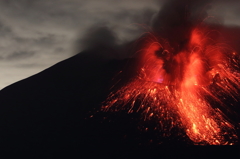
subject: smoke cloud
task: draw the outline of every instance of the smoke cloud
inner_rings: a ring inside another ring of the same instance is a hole
[[[223,6],[232,6],[238,3],[232,0],[227,2],[226,1],[208,0],[201,0],[203,1],[195,0],[164,0],[159,0],[159,11],[155,15],[153,11],[148,11],[144,10],[140,17],[131,18],[133,21],[136,20],[145,26],[141,28],[143,30],[137,30],[138,34],[141,35],[140,32],[146,32],[151,31],[155,33],[159,38],[167,40],[170,45],[174,50],[175,53],[179,52],[184,46],[188,42],[192,28],[203,23],[212,25],[225,26],[229,26],[229,23],[224,24],[224,20],[227,15],[222,15],[221,10]],[[107,24],[99,27],[99,24],[91,26],[80,41],[78,42],[82,45],[78,45],[85,50],[89,50],[103,48],[111,50],[111,53],[107,53],[101,56],[113,58],[122,57],[127,57],[131,55],[123,56],[122,55],[127,53],[120,52],[121,48],[126,46],[126,44],[119,45],[120,38],[118,32],[115,28],[108,27]],[[233,15],[237,13],[236,9],[235,11],[230,13]],[[128,43],[137,39],[132,39]],[[124,15],[125,17],[129,15]],[[149,21],[145,20],[148,19]]]

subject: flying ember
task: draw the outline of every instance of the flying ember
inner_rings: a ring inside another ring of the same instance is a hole
[[[164,130],[165,135],[169,134],[172,127],[178,127],[184,130],[186,134],[193,143],[197,145],[233,145],[239,140],[235,132],[236,126],[225,114],[223,110],[227,110],[231,104],[223,101],[223,99],[229,98],[229,101],[238,100],[240,83],[239,63],[239,55],[228,45],[213,36],[217,31],[205,26],[198,26],[191,29],[190,36],[184,41],[178,44],[178,49],[173,49],[167,39],[159,37],[153,32],[147,34],[139,40],[141,43],[141,48],[136,53],[137,65],[134,76],[124,85],[119,89],[111,93],[102,108],[105,111],[111,111],[128,110],[128,113],[137,112],[141,111],[145,120],[154,116],[159,120],[159,128]]]

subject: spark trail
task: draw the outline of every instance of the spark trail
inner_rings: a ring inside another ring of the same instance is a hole
[[[142,48],[136,54],[138,60],[137,75],[129,79],[128,83],[116,91],[111,93],[102,108],[105,111],[118,111],[123,109],[127,109],[129,113],[141,111],[145,120],[153,116],[158,118],[160,127],[164,132],[167,137],[172,127],[179,127],[184,129],[188,137],[197,145],[231,145],[236,143],[238,139],[235,131],[235,127],[221,110],[221,108],[228,109],[231,103],[226,104],[221,100],[228,97],[232,100],[237,100],[240,85],[239,80],[240,75],[238,66],[239,60],[239,55],[232,49],[224,43],[214,39],[211,35],[215,31],[208,28],[199,26],[192,29],[189,39],[184,45],[183,49],[173,50],[167,40],[155,36],[154,33],[150,33],[141,40],[145,42]]]

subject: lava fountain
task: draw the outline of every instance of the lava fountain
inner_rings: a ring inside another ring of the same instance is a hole
[[[164,132],[167,137],[171,128],[178,127],[184,130],[189,138],[197,145],[232,145],[238,142],[238,138],[235,131],[235,125],[227,117],[222,110],[229,110],[230,103],[226,104],[222,99],[228,98],[232,100],[238,100],[239,95],[238,93],[240,85],[240,76],[238,62],[239,64],[239,55],[229,46],[223,42],[211,36],[216,33],[221,34],[215,30],[205,26],[197,26],[192,29],[189,38],[184,42],[184,46],[177,51],[172,49],[169,42],[165,39],[157,36],[152,32],[140,39],[141,43],[141,48],[136,52],[137,64],[136,75],[130,79],[126,84],[116,91],[113,91],[105,102],[102,108],[103,111],[111,111],[128,110],[128,113],[137,112],[141,111],[145,120],[153,116],[157,117],[159,121],[159,126]]]

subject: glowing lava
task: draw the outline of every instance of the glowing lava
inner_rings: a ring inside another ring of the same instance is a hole
[[[156,37],[152,33],[142,39],[145,43],[142,49],[138,51],[137,55],[138,63],[137,76],[130,79],[128,83],[120,89],[110,94],[103,107],[103,110],[117,111],[123,109],[127,109],[129,113],[141,111],[145,119],[152,116],[158,117],[160,126],[167,136],[172,127],[179,127],[184,129],[189,138],[196,144],[205,145],[233,145],[237,140],[234,124],[230,122],[219,108],[223,107],[227,109],[227,107],[222,100],[227,95],[231,100],[235,99],[238,95],[240,75],[238,65],[239,56],[234,51],[225,44],[215,40],[211,36],[212,30],[205,28],[198,27],[192,30],[190,37],[181,49],[174,50],[166,40]],[[214,107],[212,103],[215,103]]]

